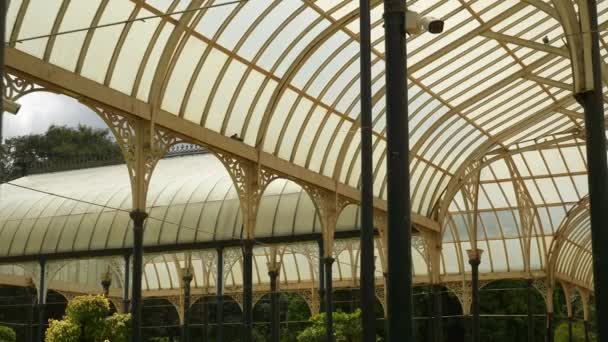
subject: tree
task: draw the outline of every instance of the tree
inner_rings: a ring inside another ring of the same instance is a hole
[[[0,342],[15,342],[16,340],[16,335],[15,331],[11,328],[6,326],[0,326]]]
[[[361,340],[362,328],[360,322],[361,311],[358,309],[352,313],[333,312],[333,318],[334,338],[336,342],[358,342]],[[325,313],[321,313],[309,318],[312,325],[300,333],[297,338],[297,342],[320,342],[325,341],[326,334],[325,327]]]
[[[113,161],[122,161],[122,155],[120,149],[114,140],[108,129],[98,129],[87,126],[80,125],[76,128],[52,125],[44,134],[28,135],[7,139],[0,149],[0,181],[7,181],[25,175],[32,168],[40,165],[72,167],[84,161],[98,160]]]
[[[110,304],[107,298],[101,295],[87,295],[74,298],[68,305],[65,315],[62,320],[50,320],[45,338],[45,342],[95,342],[100,341],[125,342],[128,340],[130,315],[114,313],[110,316]]]

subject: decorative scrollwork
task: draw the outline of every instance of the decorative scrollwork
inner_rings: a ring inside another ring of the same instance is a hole
[[[16,75],[14,74],[4,73],[3,80],[4,90],[3,94],[4,98],[9,99],[15,101],[24,96],[31,93],[45,88],[37,84],[32,81]]]
[[[448,282],[444,283],[445,287],[449,289],[458,299],[461,305],[463,314],[468,315],[470,311],[472,299],[471,292],[471,286],[470,282],[466,281],[456,281],[454,282]]]
[[[304,290],[295,292],[300,295],[304,300],[307,304],[311,312],[311,315],[315,315],[319,313],[320,309],[320,300],[318,292],[313,289],[309,289],[311,290]]]
[[[224,249],[223,266],[223,281],[224,287],[227,279],[236,263],[242,259],[242,251],[238,248],[230,248],[228,249]]]

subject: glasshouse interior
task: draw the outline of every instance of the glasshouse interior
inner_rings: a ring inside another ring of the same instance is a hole
[[[608,1],[566,0],[5,0],[0,1],[2,108],[0,112],[0,341],[93,342],[160,341],[331,342],[608,341],[608,282],[608,172],[604,91],[608,83]]]

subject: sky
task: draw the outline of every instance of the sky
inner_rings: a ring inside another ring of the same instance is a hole
[[[21,108],[17,115],[4,113],[4,121],[3,134],[5,138],[23,135],[44,133],[52,124],[59,125],[76,126],[80,124],[101,128],[107,128],[107,126],[96,113],[74,99],[66,96],[47,92],[35,92],[25,96],[18,101],[21,105]]]

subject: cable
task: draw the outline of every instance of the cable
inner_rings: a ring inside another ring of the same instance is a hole
[[[124,209],[100,204],[75,198],[26,186],[17,184],[11,182],[7,182],[2,184],[4,184],[27,190],[40,193],[47,195],[81,203],[122,212],[128,213],[131,211]],[[153,216],[148,216],[148,219],[156,220],[162,223],[166,223],[174,225],[182,229],[190,230],[199,233],[206,234],[210,236],[214,236],[215,232],[194,228],[175,222],[164,219],[157,218]],[[261,247],[274,247],[277,245],[268,244],[254,238],[255,245]],[[336,258],[335,262],[341,266],[354,267],[359,267],[359,266],[344,262]],[[376,268],[375,273],[382,276],[384,273]],[[312,255],[310,259],[318,260],[318,255]],[[356,278],[356,275],[352,276]]]
[[[233,1],[205,6],[193,9],[190,9],[157,15],[148,16],[144,17],[131,19],[83,28],[70,30],[49,34],[34,36],[29,37],[6,42],[5,45],[11,45],[17,43],[22,43],[28,41],[53,37],[63,35],[104,28],[136,22],[140,21],[143,22],[147,20],[172,16],[173,15],[199,11],[212,8],[248,2],[250,0],[237,0]]]

